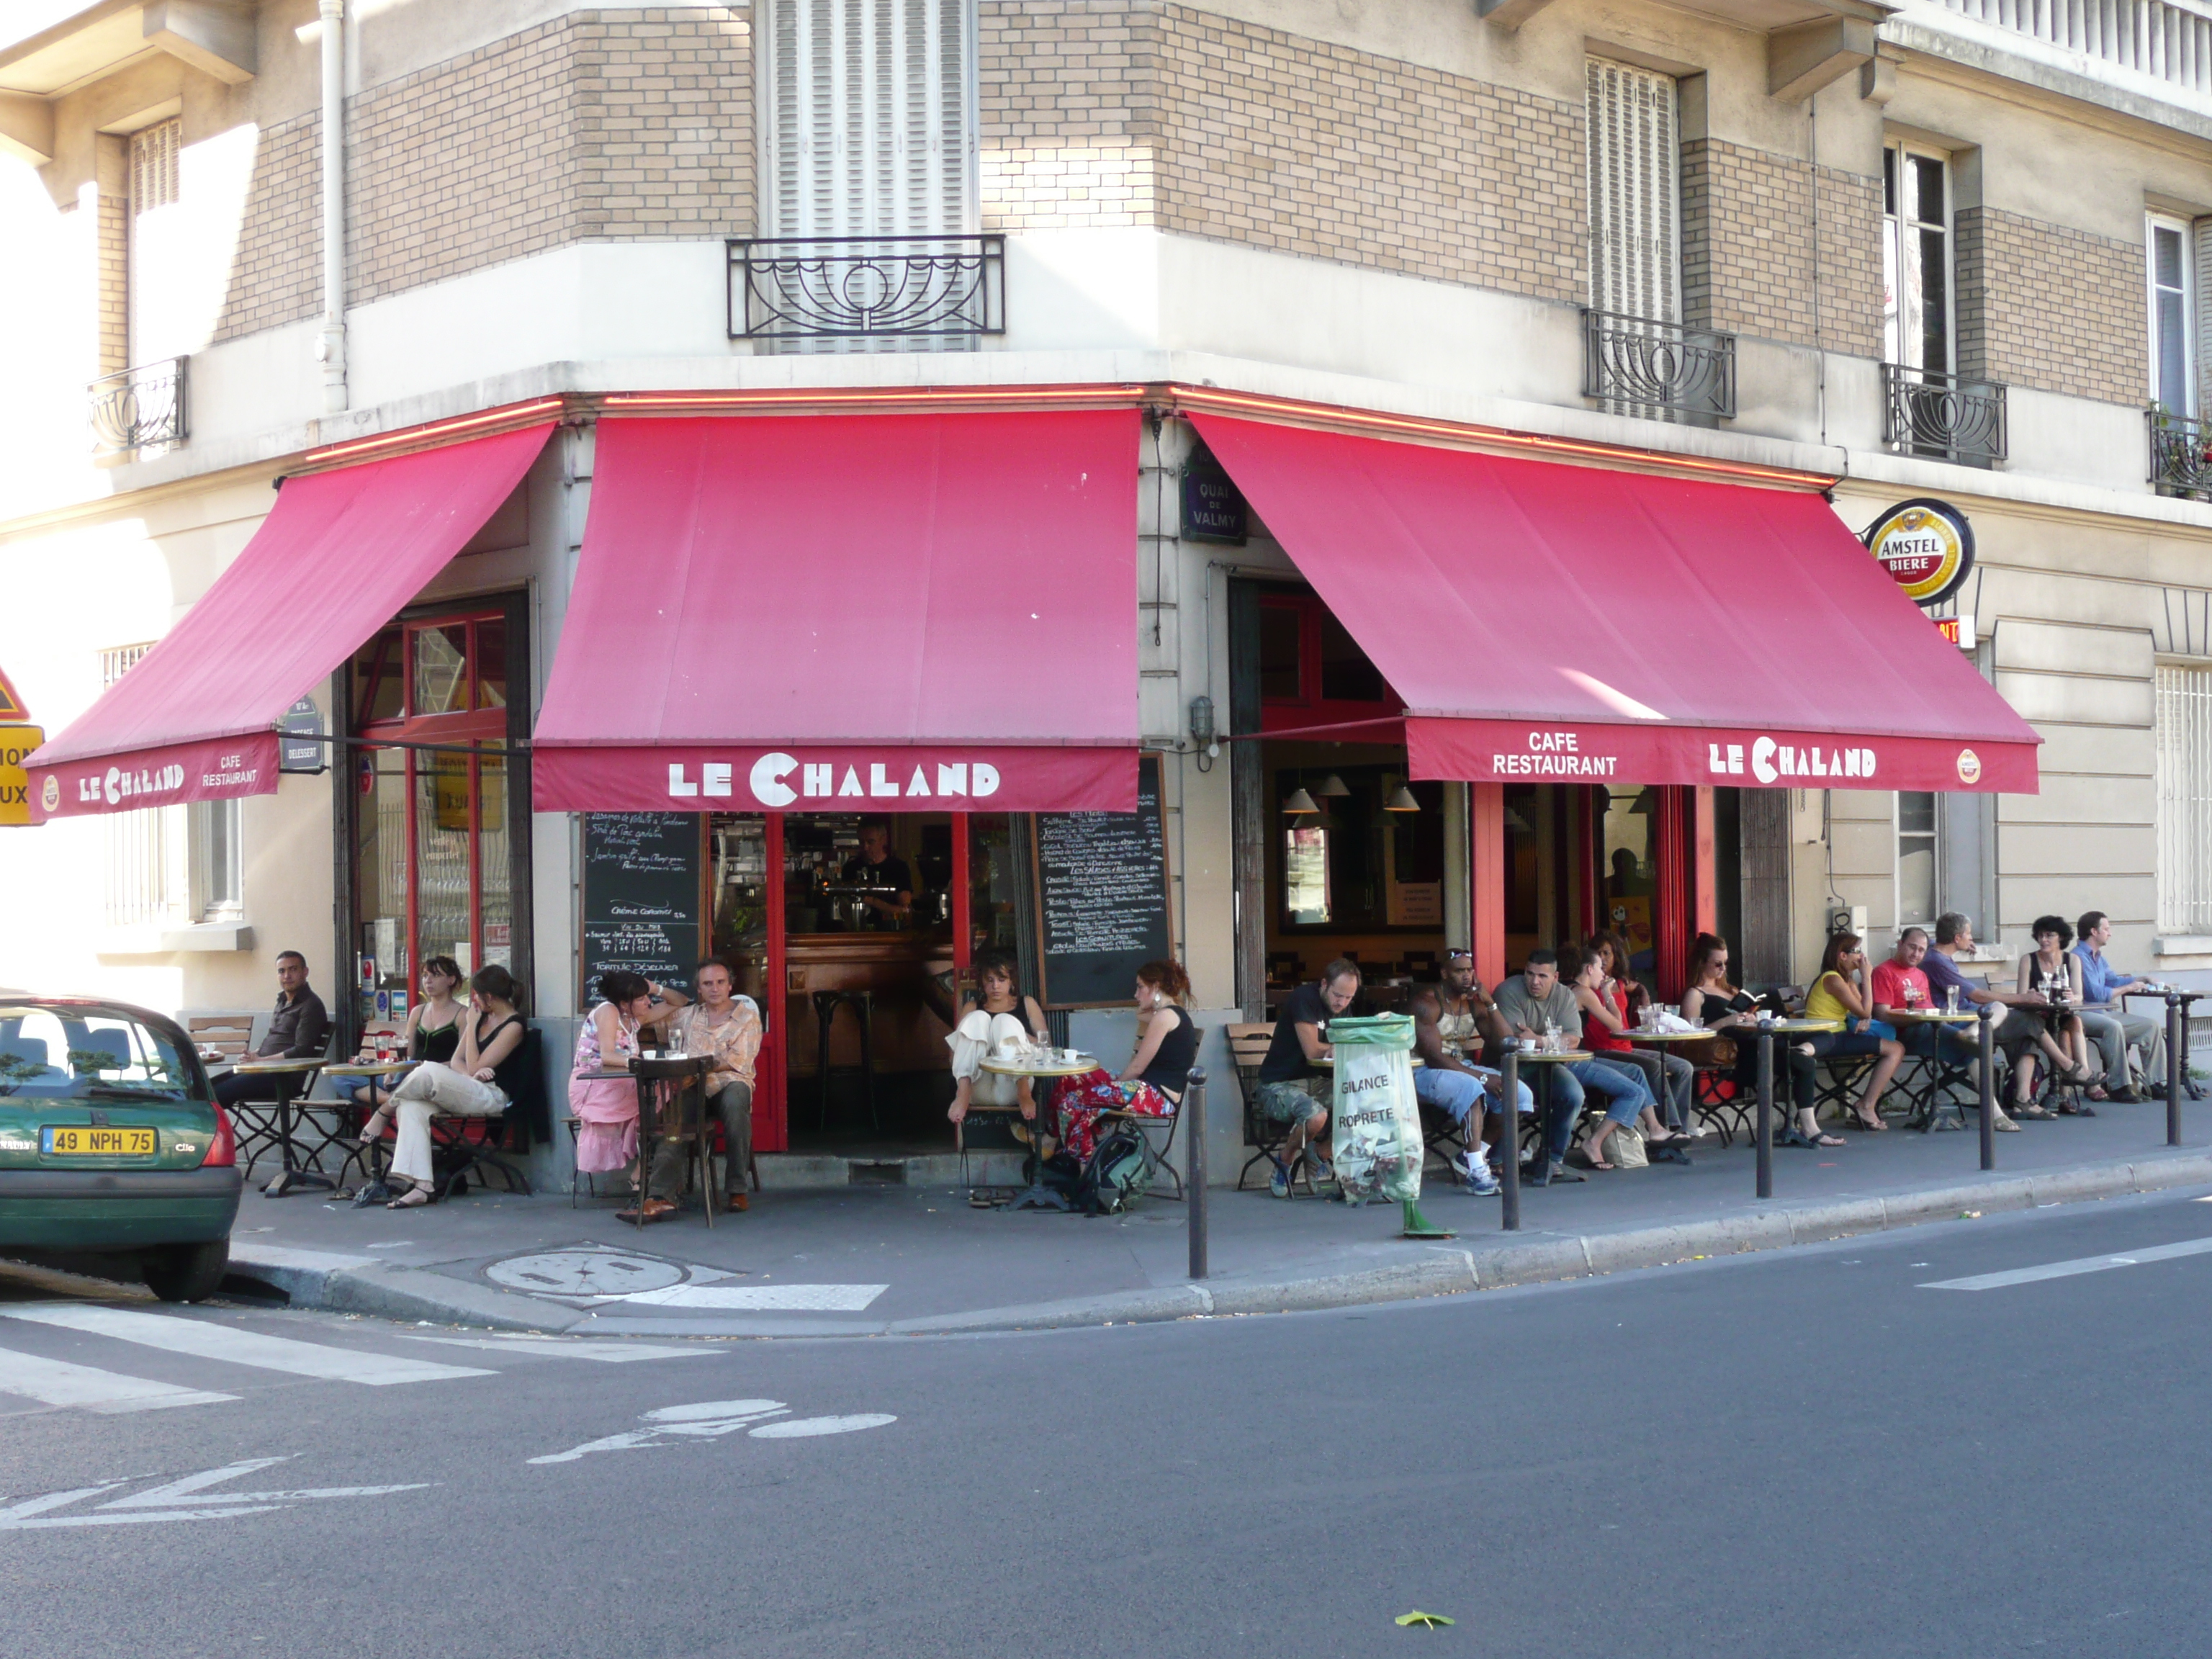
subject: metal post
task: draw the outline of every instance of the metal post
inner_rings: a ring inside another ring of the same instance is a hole
[[[1985,1003],[1978,1007],[1979,1094],[1979,1145],[1981,1170],[1987,1171],[1995,1169],[1995,1117],[1997,1108],[1993,1062],[1993,1036],[1996,1005]]]
[[[1188,1242],[1188,1276],[1195,1281],[1208,1278],[1208,1234],[1205,1105],[1206,1073],[1202,1066],[1191,1068],[1181,1109],[1187,1120],[1184,1131],[1187,1160],[1186,1191]]]
[[[1756,1146],[1757,1196],[1761,1200],[1771,1198],[1773,1191],[1771,1160],[1772,1139],[1772,1033],[1760,1029],[1755,1036],[1759,1045]]]
[[[2179,993],[2170,988],[2166,992],[2167,1056],[2166,1103],[2168,1146],[2181,1146],[2181,1098],[2186,1069],[2185,1005]]]
[[[1510,1039],[1504,1043],[1502,1088],[1505,1144],[1501,1177],[1501,1210],[1503,1231],[1518,1231],[1521,1225],[1519,1134],[1517,1098],[1519,1091],[1518,1042]],[[1480,1144],[1480,1136],[1479,1128],[1475,1138]]]

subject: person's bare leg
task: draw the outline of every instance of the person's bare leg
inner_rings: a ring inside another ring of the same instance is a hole
[[[1026,1077],[1018,1079],[1018,1099],[1021,1115],[1025,1121],[1034,1121],[1036,1116],[1036,1106],[1034,1099],[1031,1079]]]
[[[1881,1129],[1887,1127],[1880,1116],[1880,1103],[1904,1055],[1902,1043],[1884,1039],[1878,1060],[1856,1109],[1856,1116],[1869,1129]]]
[[[948,1120],[955,1125],[962,1123],[970,1107],[973,1079],[963,1076],[957,1080],[955,1098],[948,1110]]]
[[[1601,1118],[1584,1139],[1581,1148],[1586,1159],[1594,1169],[1608,1170],[1613,1168],[1604,1157],[1604,1145],[1618,1126],[1609,1118]]]

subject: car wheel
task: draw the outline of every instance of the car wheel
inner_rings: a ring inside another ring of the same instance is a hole
[[[143,1280],[160,1299],[168,1302],[199,1302],[215,1294],[221,1284],[228,1266],[228,1245],[227,1239],[149,1252],[143,1261]]]

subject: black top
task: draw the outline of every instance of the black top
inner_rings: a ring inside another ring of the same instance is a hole
[[[512,1052],[493,1067],[494,1085],[512,1103],[518,1098],[525,1052],[530,1038],[526,1023],[519,1014],[511,1014],[485,1030],[485,1024],[495,1018],[488,1014],[480,1016],[477,1023],[477,1047],[480,1055],[509,1024],[523,1026],[523,1036]]]
[[[460,1025],[458,1015],[453,1024],[434,1029],[417,1024],[410,1043],[410,1058],[419,1061],[438,1063],[450,1060],[457,1051],[460,1037]]]
[[[1196,1060],[1200,1035],[1188,1012],[1178,1006],[1168,1005],[1176,1021],[1175,1028],[1162,1039],[1154,1056],[1139,1078],[1165,1093],[1179,1097],[1187,1085],[1188,1074]]]
[[[842,869],[842,880],[847,884],[861,884],[911,894],[916,890],[909,866],[896,854],[889,854],[880,864],[870,865],[863,855],[858,855],[846,861]]]
[[[1733,997],[1723,1002],[1712,993],[1705,994],[1700,1011],[1705,1024],[1710,1025],[1729,1014],[1747,1014],[1754,1012],[1759,1006],[1755,999],[1739,990]]]
[[[1019,1022],[1033,1041],[1042,1035],[1030,1021],[1028,1012],[1029,1000],[1026,995],[1016,993],[1013,1007],[1005,1011],[992,1011],[979,994],[973,1006],[994,1018],[1002,1012],[1014,1018]]]
[[[1271,1043],[1258,1074],[1261,1082],[1286,1081],[1325,1074],[1309,1062],[1295,1027],[1301,1022],[1318,1026],[1324,1037],[1331,1014],[1322,997],[1322,988],[1316,983],[1297,987],[1280,1006]]]
[[[312,989],[303,986],[295,995],[289,999],[280,994],[267,1035],[255,1052],[258,1057],[317,1058],[324,1053],[329,1024],[325,1006]]]

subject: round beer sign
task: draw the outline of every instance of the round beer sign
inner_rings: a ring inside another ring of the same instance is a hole
[[[1923,607],[1936,605],[1958,591],[1973,566],[1974,550],[1972,532],[1966,515],[1950,504],[1930,497],[1901,501],[1877,518],[1862,537],[1866,545],[1907,597]]]

